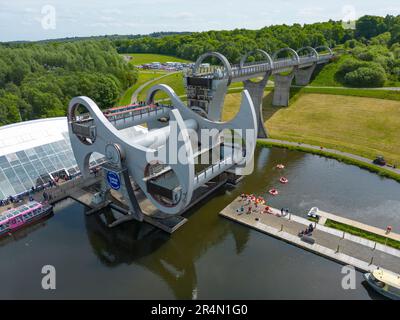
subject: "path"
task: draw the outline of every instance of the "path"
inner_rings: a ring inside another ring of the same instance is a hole
[[[179,72],[172,72],[170,73],[164,74],[161,76],[148,81],[143,84],[136,89],[133,93],[131,99],[131,103],[133,103],[137,101],[137,97],[139,94],[144,88],[152,83],[157,81],[165,77],[178,73]]]
[[[220,212],[220,215],[247,226],[302,248],[313,252],[341,263],[352,265],[363,271],[370,271],[376,269],[378,266],[396,273],[400,273],[400,251],[384,246],[376,246],[376,248],[364,244],[364,241],[357,241],[356,237],[343,236],[343,232],[317,224],[315,229],[312,234],[312,237],[315,241],[314,245],[303,241],[298,237],[298,233],[306,228],[310,223],[308,220],[292,214],[284,217],[278,216],[281,211],[274,209],[274,214],[265,214],[261,213],[261,207],[257,212],[238,214],[237,209],[244,204],[239,197]],[[247,210],[247,206],[245,206],[245,211]]]
[[[391,167],[392,166],[381,166],[373,164],[371,159],[370,159],[356,155],[347,152],[337,151],[339,150],[325,148],[321,149],[321,146],[310,145],[305,143],[293,142],[281,140],[273,139],[259,139],[257,140],[264,141],[274,144],[274,143],[279,144],[290,146],[299,146],[304,147],[310,149],[322,151],[330,153],[347,157],[376,167],[381,169],[384,168],[384,169],[400,175],[400,169]]]

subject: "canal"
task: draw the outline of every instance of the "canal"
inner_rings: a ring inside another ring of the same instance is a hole
[[[367,171],[326,158],[288,150],[274,148],[256,150],[254,174],[244,178],[236,188],[224,187],[186,215],[189,220],[184,226],[171,236],[148,225],[131,222],[110,230],[104,226],[98,216],[85,216],[85,207],[71,200],[66,200],[56,205],[54,216],[47,220],[0,241],[0,299],[52,298],[81,299],[272,299],[381,299],[375,293],[364,286],[361,273],[357,273],[356,290],[343,290],[341,286],[342,277],[341,265],[222,218],[217,213],[242,192],[265,196],[272,206],[279,208],[286,207],[298,215],[305,215],[312,206],[383,228],[391,224],[396,232],[400,232],[400,184]],[[41,288],[41,270],[44,265],[53,265],[56,269],[56,290],[46,291]],[[267,190],[272,187],[277,187],[280,194],[272,199]],[[280,184],[278,180],[283,173],[290,180],[287,185]],[[284,163],[286,167],[282,172],[274,167],[279,163]]]

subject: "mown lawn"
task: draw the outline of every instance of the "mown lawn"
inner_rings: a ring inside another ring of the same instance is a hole
[[[357,154],[372,159],[378,155],[383,155],[392,164],[400,165],[400,102],[389,100],[371,98],[324,94],[301,93],[289,107],[278,108],[272,106],[272,92],[265,92],[263,110],[265,122],[271,138],[305,143]],[[240,93],[229,94],[226,100],[223,116],[225,120],[232,118],[237,111],[240,101]]]
[[[166,73],[165,72],[161,73],[162,72],[139,72],[137,82],[132,86],[128,89],[125,92],[116,105],[121,106],[127,105],[131,103],[131,97],[134,91],[144,83],[151,80],[161,76]]]
[[[190,61],[172,56],[156,54],[147,54],[136,53],[132,54],[126,54],[131,56],[134,58],[129,62],[134,64],[135,65],[140,65],[155,62],[165,63],[166,62],[180,62],[185,63],[190,62]]]
[[[179,73],[174,73],[168,76],[154,82],[144,88],[139,94],[138,99],[141,100],[145,100],[147,95],[147,91],[153,86],[157,84],[165,84],[169,86],[174,89],[174,90],[178,96],[181,95],[185,94],[185,91],[183,81],[183,75],[180,71]],[[160,99],[164,99],[168,96],[164,93],[158,93],[155,98],[156,100]]]

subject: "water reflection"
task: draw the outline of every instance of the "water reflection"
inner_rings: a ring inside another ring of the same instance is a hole
[[[89,241],[94,252],[102,263],[109,267],[114,267],[120,264],[130,264],[134,263],[144,267],[160,277],[172,290],[177,299],[184,299],[190,297],[195,290],[197,283],[196,272],[192,256],[186,252],[182,251],[182,247],[173,240],[168,234],[149,225],[135,222],[131,222],[123,224],[114,228],[108,228],[104,223],[99,215],[85,216],[85,224]],[[112,209],[107,209],[101,213],[107,215],[112,214]],[[168,244],[168,249],[167,254],[159,248]]]

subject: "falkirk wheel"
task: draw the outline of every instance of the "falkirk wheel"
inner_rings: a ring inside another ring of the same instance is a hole
[[[235,179],[252,170],[253,158],[257,135],[257,118],[252,100],[247,90],[242,91],[240,110],[231,121],[224,122],[207,119],[187,106],[168,85],[155,85],[148,92],[146,103],[109,109],[103,112],[91,98],[82,96],[73,98],[69,104],[68,113],[69,136],[76,161],[83,177],[88,178],[91,173],[89,165],[91,154],[96,153],[103,155],[106,161],[102,165],[102,175],[101,190],[92,198],[99,206],[109,201],[110,193],[119,195],[128,208],[123,219],[147,220],[148,215],[142,204],[151,205],[157,212],[156,217],[162,219],[179,216],[195,202],[201,199],[200,190],[207,189],[213,181],[223,181],[220,185],[226,182],[228,178]],[[158,92],[167,94],[169,103],[155,103],[155,97]]]

